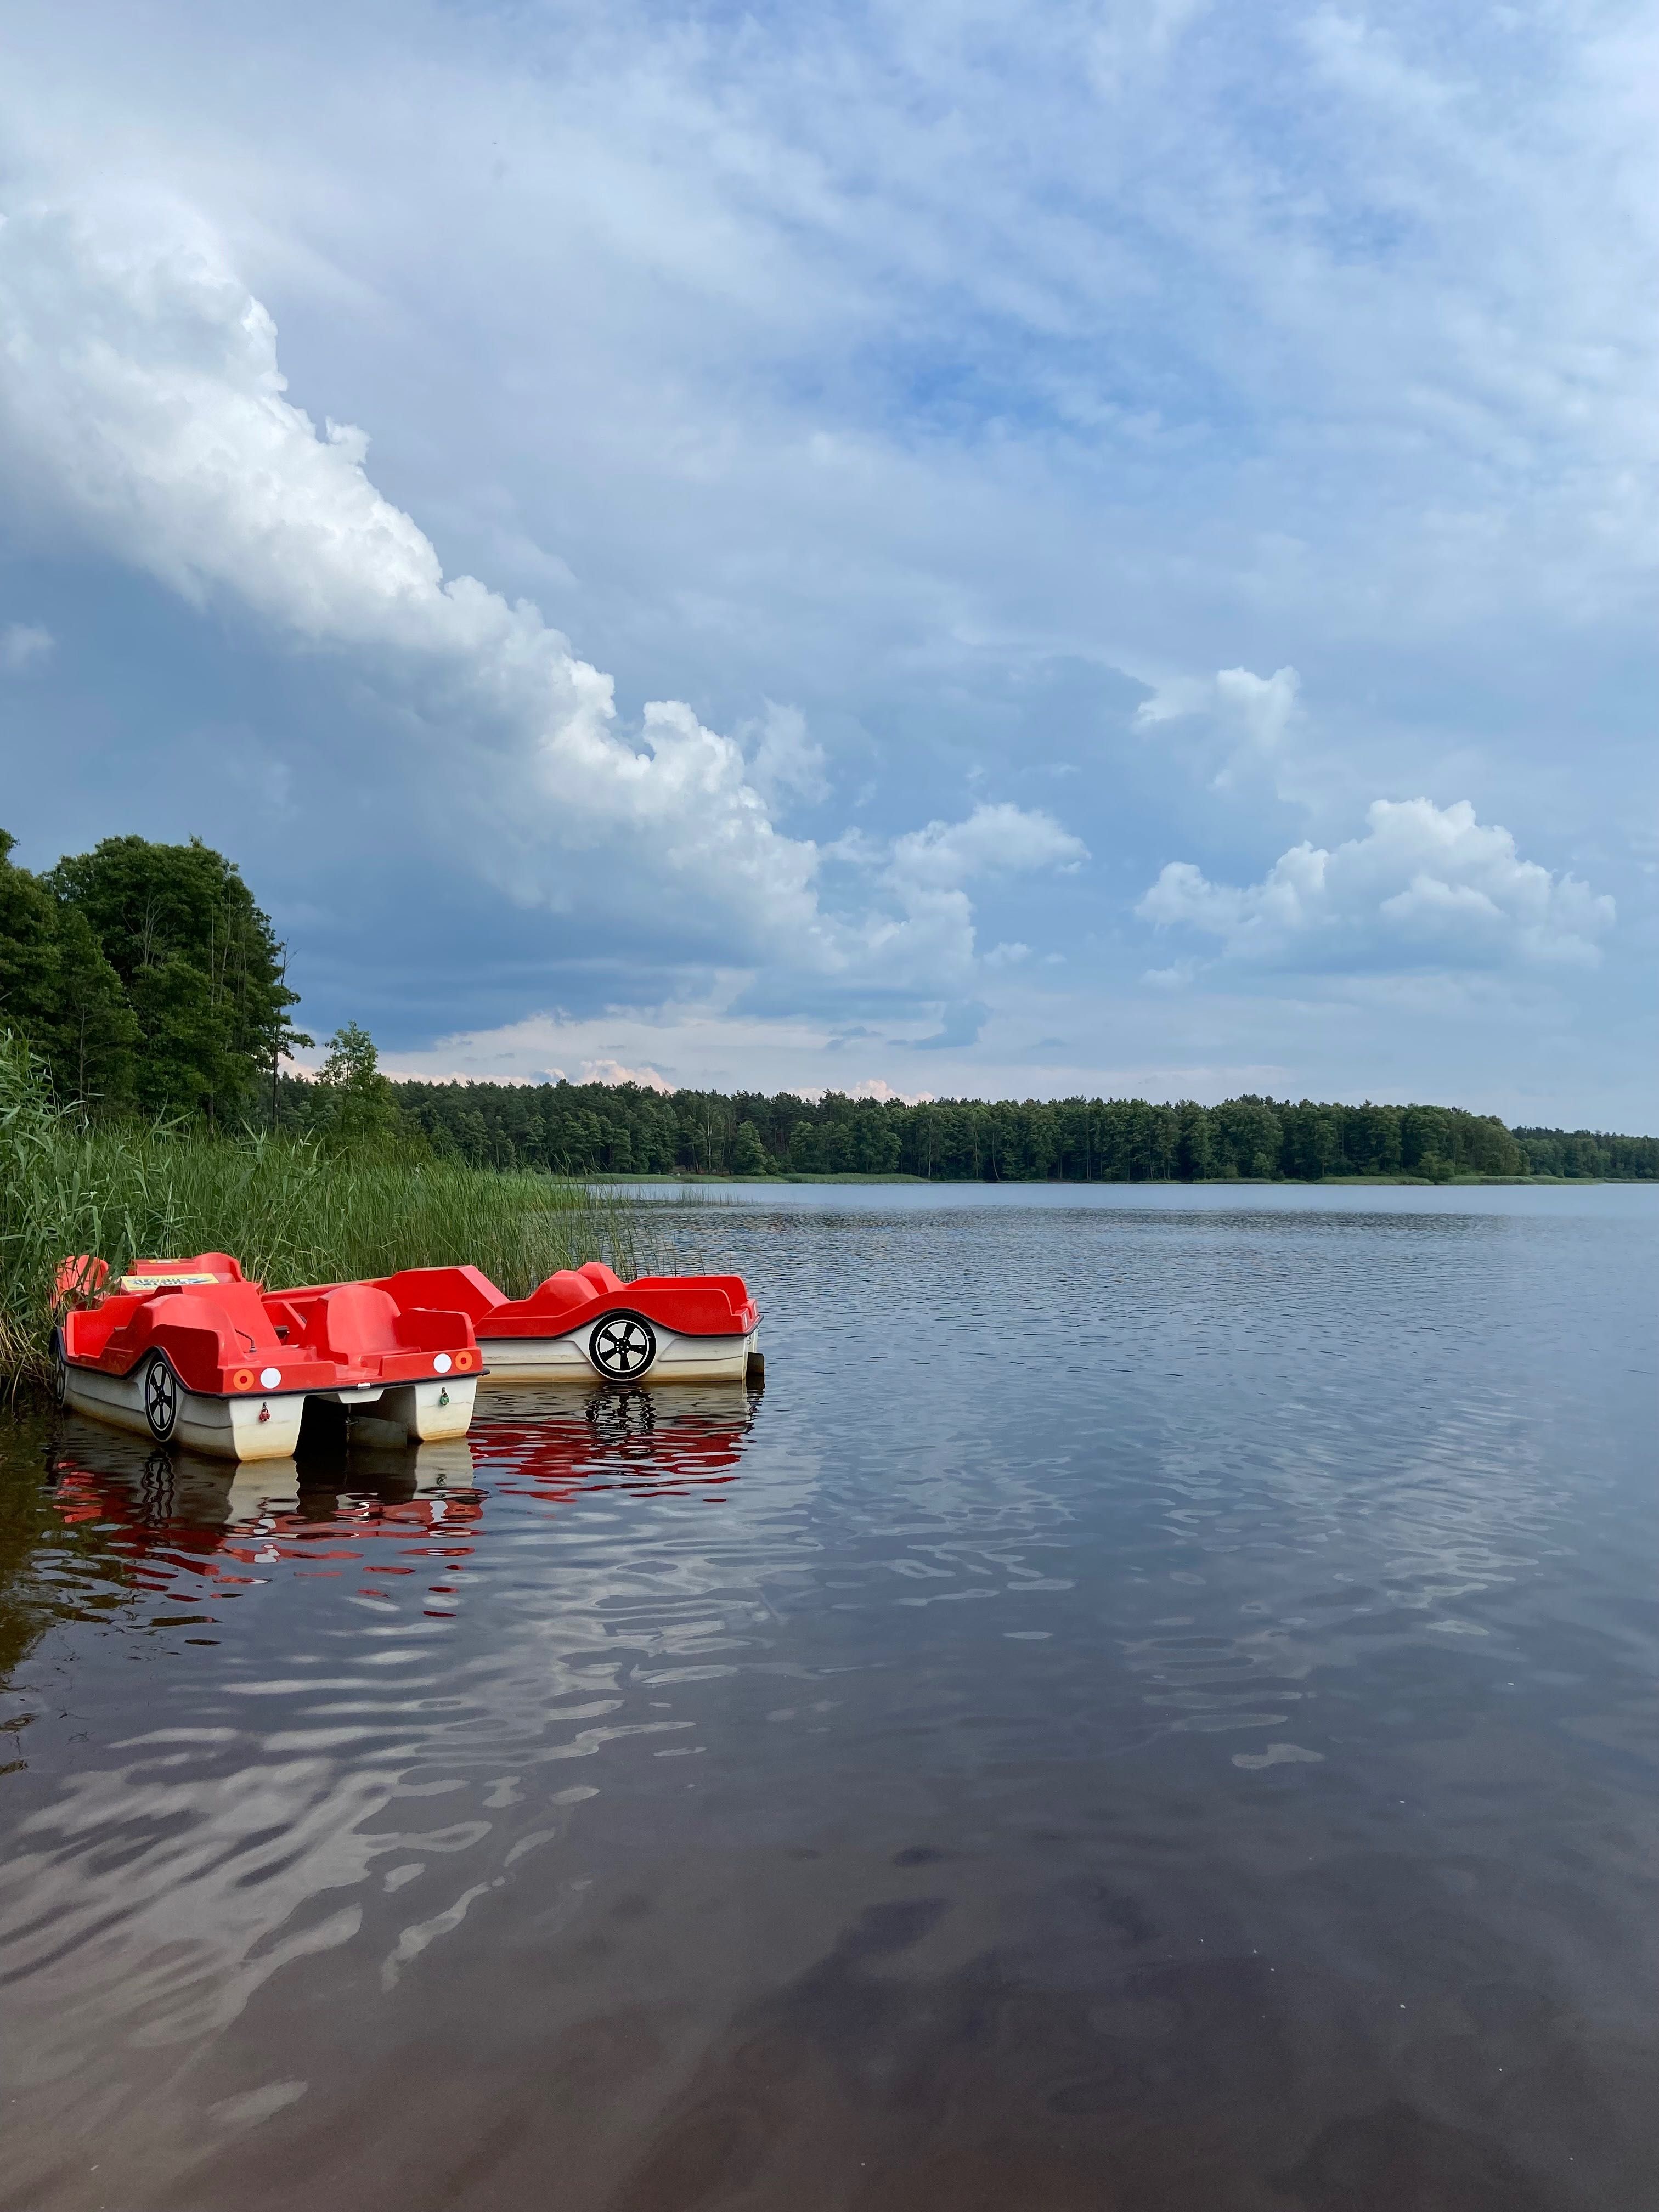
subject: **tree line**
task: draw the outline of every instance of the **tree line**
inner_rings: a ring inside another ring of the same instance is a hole
[[[814,1101],[783,1093],[659,1092],[634,1085],[402,1082],[391,1086],[404,1119],[435,1152],[500,1168],[537,1166],[558,1173],[904,1174],[949,1181],[1200,1181],[1413,1174],[1437,1182],[1464,1175],[1659,1177],[1659,1139],[1508,1129],[1499,1119],[1432,1105],[1340,1104],[1246,1096],[1213,1106],[1127,1099],[874,1101],[830,1092]]]
[[[292,1132],[347,1151],[392,1148],[501,1169],[533,1168],[557,1174],[904,1174],[939,1180],[1197,1181],[1400,1174],[1659,1178],[1659,1139],[1593,1133],[1507,1128],[1498,1119],[1431,1105],[1338,1104],[1246,1096],[1214,1106],[1123,1099],[878,1101],[848,1097],[653,1090],[632,1085],[391,1082],[380,1069],[373,1038],[354,1023],[334,1033],[320,1072],[305,1079],[286,1071],[287,1055],[313,1042],[294,1024],[285,950],[234,864],[198,839],[179,845],[118,836],[38,875],[12,863],[13,838],[0,830],[0,1020],[46,1064],[58,1097],[103,1121],[130,1116]]]

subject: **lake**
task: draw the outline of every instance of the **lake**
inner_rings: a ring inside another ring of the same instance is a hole
[[[683,1259],[743,1271],[764,1309],[765,1390],[484,1394],[469,1444],[235,1477],[80,1423],[22,1422],[0,1441],[0,2050],[7,2212],[556,2209],[560,2212],[1516,2212],[1659,2203],[1659,1591],[1658,1189],[755,1188],[659,1217]]]

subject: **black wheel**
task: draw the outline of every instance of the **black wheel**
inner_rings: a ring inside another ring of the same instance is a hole
[[[646,1372],[656,1358],[657,1339],[652,1326],[641,1318],[629,1314],[614,1314],[595,1324],[589,1341],[589,1356],[597,1370],[611,1381],[629,1381]]]
[[[68,1382],[67,1364],[60,1337],[54,1334],[52,1344],[53,1361],[53,1393],[56,1405],[60,1411],[66,1406]]]
[[[149,1430],[160,1443],[167,1443],[173,1435],[178,1415],[178,1383],[169,1364],[159,1352],[152,1357],[145,1371],[143,1385],[144,1408]]]

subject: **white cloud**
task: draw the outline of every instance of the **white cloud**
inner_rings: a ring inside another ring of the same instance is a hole
[[[446,579],[432,543],[368,477],[364,434],[331,422],[322,432],[286,398],[271,317],[237,280],[212,232],[185,211],[152,205],[134,211],[125,230],[60,210],[27,210],[0,228],[0,307],[8,341],[0,360],[0,429],[14,472],[115,554],[198,603],[228,592],[301,641],[366,653],[387,680],[416,696],[439,732],[430,757],[417,765],[453,834],[471,830],[472,859],[525,902],[568,902],[586,873],[571,858],[628,846],[648,857],[657,897],[712,904],[751,944],[782,933],[811,959],[831,955],[815,899],[816,848],[777,833],[734,741],[710,731],[680,702],[652,702],[644,711],[641,750],[617,733],[611,680],[579,658],[528,601],[508,602],[468,575]]]
[[[52,652],[56,642],[51,631],[40,623],[13,623],[0,629],[0,672],[20,673],[46,660]]]
[[[902,1014],[848,1031],[836,1022],[800,1015],[757,1015],[742,1006],[741,979],[729,978],[708,999],[652,1006],[613,1006],[590,1016],[545,1012],[506,1025],[447,1036],[424,1050],[386,1053],[381,1062],[389,1075],[432,1080],[556,1081],[569,1070],[598,1079],[602,1067],[620,1066],[643,1082],[648,1071],[670,1088],[792,1091],[816,1097],[830,1090],[855,1097],[894,1097],[1102,1095],[1219,1098],[1245,1091],[1283,1088],[1290,1079],[1284,1062],[1263,1055],[1261,1005],[1243,1006],[1237,1018],[1218,1008],[1196,1064],[1182,1024],[1161,1038],[1158,1054],[1139,1062],[1118,1056],[1120,1020],[1083,1001],[1057,998],[1024,977],[993,993],[987,1036],[973,1045],[917,1053],[933,1021]],[[1053,1024],[1080,1032],[1071,1044],[1060,1047]]]
[[[655,1069],[648,1066],[630,1067],[611,1057],[583,1060],[580,1079],[585,1083],[608,1085],[630,1084],[665,1095],[672,1095],[677,1086],[668,1081]]]
[[[1202,718],[1222,748],[1222,757],[1212,775],[1213,787],[1224,790],[1253,768],[1277,768],[1284,756],[1287,736],[1298,713],[1299,674],[1288,664],[1265,678],[1242,666],[1222,670],[1208,679],[1177,677],[1160,681],[1135,712],[1134,725],[1144,730],[1181,720]]]
[[[923,1091],[904,1091],[896,1088],[881,1078],[866,1078],[847,1086],[845,1095],[856,1099],[866,1099],[886,1103],[896,1102],[911,1105],[933,1102],[933,1092]]]
[[[1443,808],[1422,799],[1371,803],[1367,835],[1328,850],[1304,842],[1285,853],[1261,884],[1242,888],[1212,883],[1191,863],[1170,863],[1138,904],[1137,914],[1160,927],[1181,927],[1220,939],[1226,957],[1313,967],[1479,969],[1514,962],[1591,966],[1601,959],[1599,941],[1614,925],[1614,902],[1573,877],[1521,859],[1507,829],[1479,823],[1468,800]]]
[[[1186,989],[1193,981],[1198,971],[1198,962],[1190,958],[1178,960],[1166,967],[1149,969],[1144,971],[1143,981],[1158,989],[1164,991],[1178,991]]]
[[[890,868],[896,881],[932,891],[957,888],[979,877],[1078,866],[1089,857],[1085,843],[1045,813],[1003,803],[979,805],[966,819],[951,824],[937,819],[893,841]]]
[[[920,990],[928,978],[957,996],[973,986],[975,961],[974,908],[966,886],[975,881],[1079,867],[1089,857],[1085,845],[1049,815],[1004,802],[985,803],[954,823],[939,818],[885,842],[851,830],[828,849],[836,859],[876,873],[876,879],[899,910],[897,917],[872,914],[861,925],[865,969],[893,983]],[[998,966],[1009,957],[1004,947]]]
[[[897,1088],[882,1078],[866,1078],[852,1083],[838,1082],[826,1085],[798,1087],[793,1094],[811,1103],[819,1103],[829,1091],[856,1100],[872,1100],[881,1103],[901,1103],[910,1105],[933,1102],[936,1094],[927,1091],[908,1091]]]
[[[35,500],[68,514],[97,543],[198,604],[229,593],[298,641],[354,653],[412,708],[406,722],[425,754],[404,763],[444,837],[520,902],[568,908],[596,896],[649,913],[665,935],[717,916],[726,959],[920,993],[961,994],[975,959],[969,879],[1080,861],[1084,846],[1045,815],[983,805],[961,823],[934,822],[891,844],[878,885],[886,902],[847,918],[820,905],[818,848],[779,831],[769,810],[780,793],[823,791],[822,757],[797,709],[769,702],[750,766],[738,742],[711,730],[681,701],[647,702],[638,746],[617,729],[612,684],[524,599],[512,604],[471,576],[446,577],[433,543],[368,477],[365,434],[331,420],[321,432],[287,397],[271,316],[240,282],[212,228],[174,203],[141,200],[116,216],[58,207],[30,207],[0,225],[0,447]]]

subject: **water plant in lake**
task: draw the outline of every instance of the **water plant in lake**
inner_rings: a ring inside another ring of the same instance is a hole
[[[0,1030],[0,1383],[43,1380],[47,1373],[51,1300],[58,1263],[70,1252],[100,1253],[118,1269],[138,1256],[221,1249],[236,1254],[249,1273],[274,1285],[387,1273],[399,1267],[473,1262],[514,1296],[524,1296],[555,1269],[602,1257],[626,1277],[642,1271],[638,1206],[603,1191],[533,1171],[504,1174],[391,1152],[367,1157],[330,1152],[310,1141],[139,1124],[94,1125],[57,1101],[41,1062],[15,1037]]]

